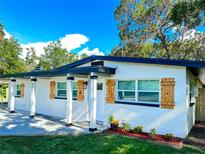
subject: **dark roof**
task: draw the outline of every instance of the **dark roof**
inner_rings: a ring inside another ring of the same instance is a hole
[[[104,66],[96,66],[76,67],[82,65],[95,60],[123,62],[134,63],[156,64],[164,65],[183,66],[191,68],[205,68],[205,61],[200,61],[180,60],[161,59],[153,58],[140,58],[126,57],[106,56],[91,56],[81,60],[65,65],[56,69],[45,71],[36,71],[21,73],[14,74],[10,75],[6,75],[0,76],[1,78],[10,77],[21,77],[40,76],[55,76],[66,75],[67,73],[80,74],[88,74],[91,72],[101,73],[108,74],[114,74],[115,72],[115,68],[106,67]]]
[[[67,68],[75,67],[92,61],[96,60],[100,60],[113,61],[120,62],[137,63],[156,64],[167,65],[181,66],[197,68],[205,67],[205,61],[201,61],[183,60],[176,60],[168,59],[150,58],[144,58],[128,57],[110,56],[93,56],[95,55],[88,57],[84,59],[80,60],[70,64],[68,64],[58,68],[58,69]]]
[[[107,74],[115,74],[115,72],[116,68],[107,67],[103,66],[84,66],[86,67],[81,67],[67,68],[56,69],[45,71],[37,71],[27,72],[21,73],[11,74],[0,76],[0,78],[15,77],[24,77],[22,78],[31,77],[40,77],[38,76],[44,77],[57,76],[61,76],[65,75],[69,73],[73,74],[88,75],[92,72],[96,73]]]

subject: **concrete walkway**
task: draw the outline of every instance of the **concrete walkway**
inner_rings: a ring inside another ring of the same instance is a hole
[[[205,122],[196,122],[196,124],[195,124],[187,138],[186,138],[184,143],[192,145],[201,146],[205,147]]]
[[[22,112],[10,113],[4,110],[0,109],[0,136],[5,135],[64,135],[71,134],[76,135],[82,133],[89,133],[88,129],[86,128],[81,128],[74,126],[72,126],[68,127],[60,123],[53,121],[41,116],[36,116],[36,117],[32,119],[30,118],[28,113],[24,112]]]

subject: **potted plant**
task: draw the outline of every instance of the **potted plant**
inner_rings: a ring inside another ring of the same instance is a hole
[[[108,122],[109,122],[111,128],[113,129],[117,129],[119,125],[119,121],[113,118],[115,117],[112,115],[111,114],[108,118]]]

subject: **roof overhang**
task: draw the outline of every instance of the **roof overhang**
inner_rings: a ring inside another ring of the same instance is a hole
[[[62,76],[66,76],[67,74],[80,75],[90,75],[91,73],[92,72],[101,75],[111,75],[115,74],[116,68],[107,67],[103,66],[87,66],[85,67],[78,67],[66,69],[66,68],[50,70],[46,71],[36,71],[20,73],[13,74],[0,76],[0,78],[22,78],[39,77],[49,77]]]
[[[204,86],[205,84],[205,68],[200,67],[202,68],[195,68],[191,67],[191,69],[189,66],[189,70],[193,73],[193,75],[201,81]]]

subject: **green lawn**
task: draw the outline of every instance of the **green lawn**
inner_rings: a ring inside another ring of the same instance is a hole
[[[151,154],[158,153],[164,153],[169,154],[178,153],[205,153],[205,149],[201,149],[192,147],[185,147],[181,149],[177,149],[166,146],[139,141],[126,137],[116,135],[104,134],[90,134],[92,135],[69,136],[44,136],[22,137],[10,137],[12,136],[4,137],[0,137],[0,154],[10,154],[14,153],[23,154],[62,154],[67,153],[72,154],[81,153],[90,154],[95,153],[93,154],[100,153],[132,153],[130,154],[137,153],[147,153]]]

